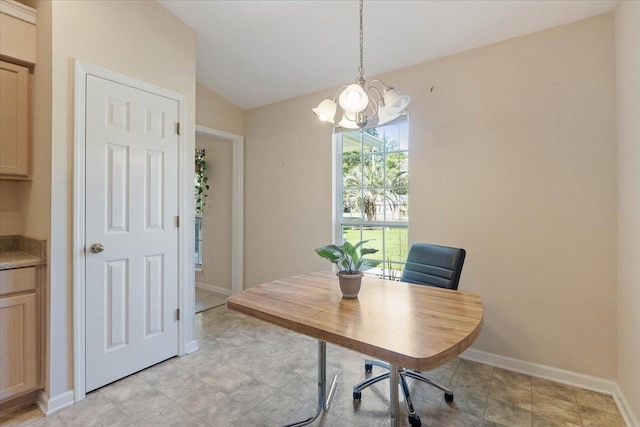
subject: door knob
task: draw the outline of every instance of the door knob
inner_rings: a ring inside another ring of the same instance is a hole
[[[91,252],[96,254],[104,251],[104,246],[100,243],[93,243],[90,248]]]

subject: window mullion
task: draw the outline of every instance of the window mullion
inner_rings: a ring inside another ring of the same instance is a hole
[[[407,145],[404,129],[397,129],[380,127],[369,134],[358,130],[342,134],[335,140],[340,143],[336,155],[338,163],[336,181],[337,185],[336,192],[338,203],[338,229],[342,243],[346,239],[355,244],[355,240],[374,239],[378,240],[373,246],[381,250],[370,258],[380,259],[382,265],[375,270],[375,274],[381,274],[385,277],[390,277],[394,271],[403,269],[402,257],[406,255],[408,216],[405,204],[409,202],[408,188],[406,184],[408,170],[405,163],[408,159],[408,151],[401,148]],[[378,201],[381,205],[382,215],[378,215]],[[376,219],[370,221],[368,213],[374,214]],[[398,176],[398,181],[389,182],[390,178]],[[349,214],[344,213],[346,206],[350,207]],[[354,209],[360,209],[357,217]],[[397,127],[407,124],[393,124]],[[387,257],[391,260],[387,266]],[[359,159],[360,165],[355,164]]]

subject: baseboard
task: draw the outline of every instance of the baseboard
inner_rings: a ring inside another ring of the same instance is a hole
[[[43,389],[38,396],[37,404],[42,413],[46,416],[50,415],[74,404],[74,391],[72,390],[67,391],[51,398],[48,395]]]
[[[616,382],[600,378],[530,362],[499,355],[470,348],[460,355],[461,358],[537,377],[610,395],[614,398],[622,416],[628,426],[633,427],[640,427],[638,420],[618,386]]]
[[[637,416],[633,412],[629,403],[624,395],[618,386],[616,386],[616,394],[614,394],[614,399],[615,399],[622,416],[627,426],[634,427],[640,427],[640,422]]]
[[[2,418],[2,415],[14,412],[20,409],[32,404],[38,400],[39,390],[36,390],[10,399],[1,403],[0,404],[0,418]]]
[[[186,354],[188,354],[194,352],[198,350],[198,347],[197,340],[193,340],[193,341],[187,343],[185,349]]]
[[[196,288],[198,288],[203,289],[208,291],[213,292],[227,296],[231,296],[231,291],[230,289],[222,288],[208,284],[199,282],[195,281]]]

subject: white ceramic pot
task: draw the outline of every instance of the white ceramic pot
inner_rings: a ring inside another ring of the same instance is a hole
[[[337,273],[339,280],[340,288],[344,298],[349,299],[357,298],[361,285],[361,280],[364,274],[361,272],[353,274]]]

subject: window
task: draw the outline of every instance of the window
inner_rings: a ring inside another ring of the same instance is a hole
[[[196,273],[203,273],[202,261],[203,235],[203,218],[202,218],[207,196],[207,190],[209,189],[208,178],[206,173],[207,167],[207,163],[205,157],[206,153],[204,148],[196,148],[195,153],[195,178],[194,182],[195,210],[195,236],[194,240],[195,244],[194,253],[195,269]]]
[[[195,254],[194,259],[195,257],[195,267],[196,271],[202,271],[202,217],[196,215],[195,220]]]
[[[409,190],[408,149],[408,122],[405,120],[398,123],[366,130],[362,133],[358,130],[336,134],[337,152],[336,183],[337,209],[336,213],[339,239],[355,243],[361,240],[372,240],[365,246],[375,248],[380,251],[370,256],[372,260],[379,261],[378,266],[366,272],[394,279],[398,278],[404,265],[408,249]]]

